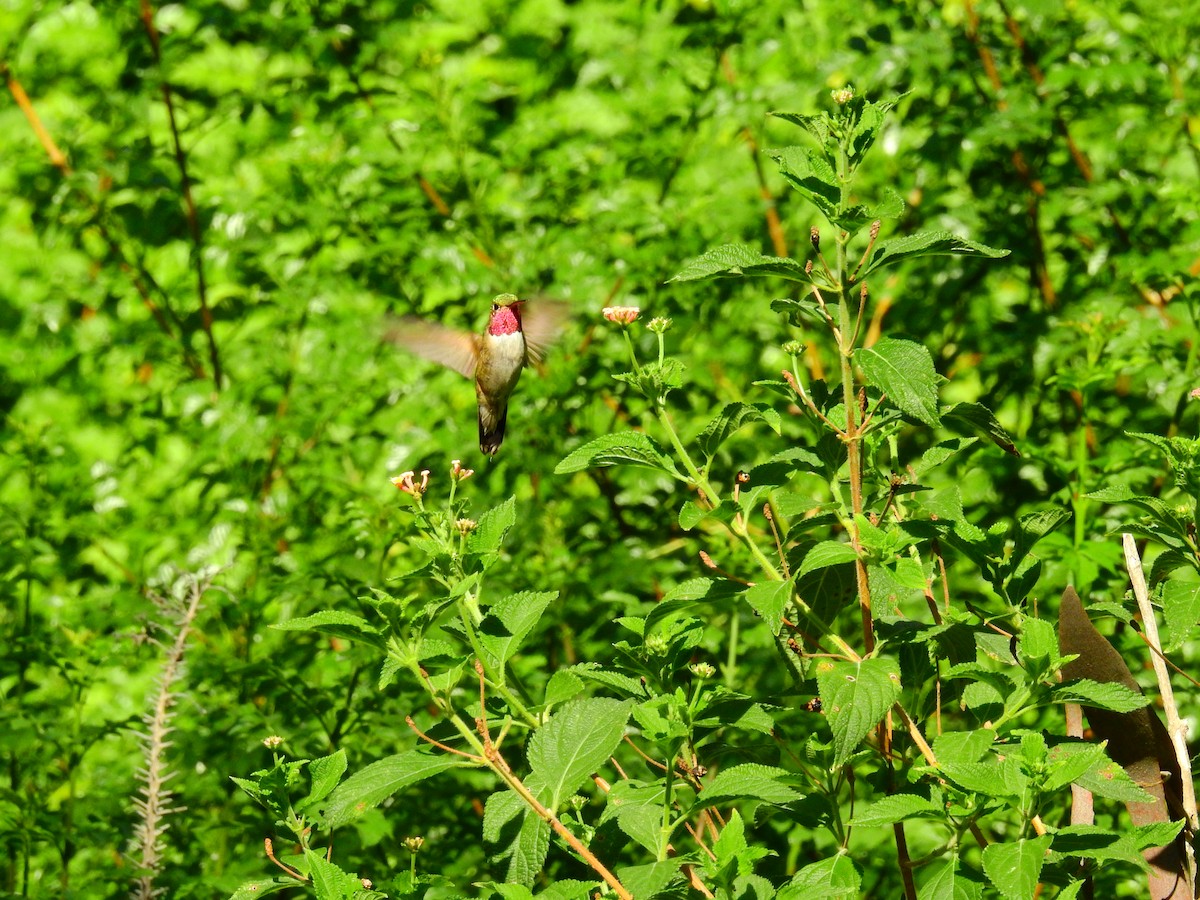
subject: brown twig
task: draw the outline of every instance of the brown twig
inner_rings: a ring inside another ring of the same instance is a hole
[[[515,774],[493,743],[487,723],[486,712],[481,701],[481,715],[476,721],[477,729],[483,742],[484,757],[490,768],[500,776],[542,820],[548,823],[551,827],[613,890],[621,900],[633,900],[633,895],[616,877],[558,818],[555,814],[541,803]],[[475,668],[479,679],[481,700],[484,695],[484,670],[480,660],[475,660]]]
[[[154,22],[154,11],[149,0],[140,0],[140,17],[149,37],[156,65],[160,71],[161,81],[160,87],[166,110],[172,138],[175,162],[180,174],[181,188],[184,198],[186,219],[192,243],[192,258],[196,274],[198,299],[201,313],[201,324],[209,345],[209,353],[214,388],[220,392],[222,385],[222,370],[218,346],[213,331],[213,318],[208,302],[203,259],[203,239],[189,173],[186,152],[183,147],[179,131],[172,93],[169,83],[163,70],[160,37]]]
[[[264,839],[264,846],[267,858],[291,877],[296,879],[301,882],[308,882],[308,878],[277,859],[274,853],[271,839],[269,837]]]
[[[417,734],[419,738],[445,752],[465,758],[476,764],[483,764],[487,761],[482,757],[477,755],[464,752],[441,742],[424,733],[415,723],[411,716],[406,716],[405,719],[407,725]]]
[[[70,175],[72,171],[68,160],[44,126],[32,103],[20,83],[12,73],[7,63],[0,60],[0,75],[4,76],[9,90],[17,104],[26,118],[52,164],[65,176]]]

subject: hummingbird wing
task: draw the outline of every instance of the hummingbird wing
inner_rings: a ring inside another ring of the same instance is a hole
[[[393,321],[385,333],[386,339],[424,358],[445,366],[469,378],[474,378],[478,356],[476,338],[472,334],[425,321],[415,317],[403,317]]]
[[[521,322],[526,344],[526,357],[528,363],[538,363],[542,361],[550,345],[556,337],[569,317],[569,305],[561,301],[541,299],[523,303],[521,311]]]

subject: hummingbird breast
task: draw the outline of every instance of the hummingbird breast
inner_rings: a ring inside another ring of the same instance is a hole
[[[510,334],[489,335],[484,338],[479,349],[479,361],[476,371],[477,391],[495,400],[507,398],[516,385],[526,358],[526,349],[524,336],[519,330]]]

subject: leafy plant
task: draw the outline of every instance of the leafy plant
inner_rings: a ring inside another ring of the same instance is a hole
[[[651,613],[617,619],[627,636],[613,645],[615,656],[561,668],[530,686],[508,668],[558,594],[528,591],[493,599],[485,589],[516,516],[515,498],[471,521],[456,497],[458,483],[473,473],[454,462],[445,509],[424,506],[431,473],[405,473],[394,481],[411,500],[425,562],[403,577],[428,582],[433,594],[375,592],[375,622],[331,610],[284,625],[360,640],[385,652],[380,689],[404,672],[427,691],[434,725],[408,723],[425,746],[372,764],[334,789],[315,823],[327,829],[346,824],[399,789],[451,769],[490,769],[498,789],[487,800],[482,832],[509,859],[504,897],[539,880],[554,838],[617,897],[650,897],[692,886],[716,897],[858,895],[868,865],[851,847],[852,831],[890,825],[904,893],[979,896],[988,881],[1005,897],[1029,897],[1042,882],[1071,897],[1108,862],[1144,865],[1138,851],[1172,841],[1180,823],[1124,834],[1114,829],[1052,827],[1069,784],[1115,800],[1149,802],[1147,794],[1099,747],[1030,727],[1066,701],[1122,715],[1145,706],[1145,698],[1121,684],[1080,677],[1059,683],[1065,665],[1053,624],[1025,609],[1041,567],[1033,547],[1068,518],[1057,509],[1023,516],[1014,527],[983,530],[966,519],[955,487],[935,488],[937,472],[989,442],[1014,455],[1017,443],[980,404],[940,405],[934,360],[917,341],[882,336],[866,341],[871,279],[892,265],[944,254],[996,259],[1005,252],[944,233],[921,233],[880,241],[881,217],[904,212],[896,197],[868,209],[855,202],[855,174],[896,102],[868,103],[848,89],[834,93],[834,114],[779,116],[803,127],[813,144],[769,152],[787,179],[836,229],[828,258],[819,227],[811,230],[814,260],[804,263],[729,244],[690,262],[673,281],[766,275],[803,283],[802,293],[770,304],[791,327],[825,329],[839,365],[832,385],[800,364],[805,347],[791,340],[782,380],[756,382],[775,402],[730,402],[688,441],[671,417],[676,395],[687,391],[686,364],[666,352],[672,319],[648,321],[658,353],[641,360],[638,307],[607,307],[603,315],[621,330],[631,369],[613,376],[637,397],[648,428],[600,435],[569,453],[555,469],[561,477],[619,465],[651,470],[662,485],[695,494],[679,504],[678,527],[696,535],[702,561],[719,576],[693,579],[666,593]],[[750,821],[758,827],[824,829],[826,854],[778,884],[755,871],[767,852],[746,839]],[[756,696],[737,689],[743,643],[772,646],[786,679]],[[953,554],[972,566],[994,594],[987,610],[955,604],[946,560]],[[747,469],[732,473],[726,443],[753,424],[780,438],[779,450],[757,446]],[[705,623],[717,613],[728,618],[723,685],[706,656]],[[318,883],[315,872],[298,865],[289,875],[312,883],[321,897],[351,896]],[[913,434],[946,426],[974,436],[946,436],[918,443]],[[410,877],[388,885],[402,897],[429,883]],[[257,797],[282,764],[246,786]],[[908,832],[917,825],[923,850],[913,857]],[[573,879],[547,886],[555,895],[575,890]],[[588,683],[605,696],[577,699]],[[591,799],[575,796],[589,781],[597,790]],[[291,826],[307,848],[308,827]],[[755,634],[740,637],[747,612]]]

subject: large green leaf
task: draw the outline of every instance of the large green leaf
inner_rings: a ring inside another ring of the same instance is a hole
[[[982,855],[984,871],[1005,900],[1033,900],[1046,853],[1053,839],[1051,835],[1047,834],[1031,839],[1018,839],[1012,842],[992,843],[985,848]]]
[[[334,828],[347,823],[378,804],[399,790],[461,763],[454,757],[441,751],[434,751],[422,747],[400,753],[372,763],[348,778],[334,789],[323,809],[323,822],[327,828]]]
[[[795,189],[816,206],[825,217],[831,221],[835,219],[842,200],[842,191],[837,175],[822,152],[803,147],[793,146],[780,149],[770,149],[763,152],[777,163],[780,172],[791,185]]]
[[[671,278],[668,282],[683,282],[722,276],[763,275],[772,275],[804,283],[809,281],[804,265],[790,258],[765,256],[758,250],[745,244],[726,244],[710,250],[689,262],[683,269]]]
[[[870,658],[855,662],[848,662],[823,660],[817,664],[817,678],[819,693],[827,719],[833,735],[834,767],[842,766],[856,750],[863,739],[879,722],[900,696],[901,686],[899,666],[894,660],[882,658]]]
[[[746,799],[753,799],[775,804],[786,804],[803,798],[804,794],[786,782],[793,777],[785,770],[774,767],[752,763],[745,763],[721,770],[697,797],[694,808],[701,808]]]
[[[798,575],[802,576],[819,569],[831,566],[854,562],[859,556],[850,544],[839,541],[827,540],[814,545],[806,554],[800,568]]]
[[[743,426],[754,421],[764,421],[778,434],[781,428],[781,418],[778,412],[766,404],[749,404],[741,402],[735,402],[726,405],[717,416],[712,419],[697,438],[697,443],[702,453],[710,458],[716,453],[722,443]]]
[[[591,698],[568,703],[561,707],[546,725],[536,731],[529,742],[528,760],[532,770],[547,786],[548,795],[544,800],[549,808],[555,809],[584,783],[591,774],[602,767],[621,741],[631,711],[628,702],[605,698]]]
[[[485,555],[497,553],[505,537],[516,521],[515,504],[515,497],[511,497],[500,505],[487,511],[480,516],[475,529],[469,533],[467,541],[467,551],[474,554]]]
[[[487,615],[478,627],[480,643],[489,666],[498,669],[510,659],[539,620],[546,607],[558,596],[558,592],[535,592],[525,591],[505,597],[490,608]]]
[[[1000,258],[1008,255],[1009,250],[998,250],[977,242],[965,239],[944,231],[930,231],[880,242],[872,252],[861,278],[865,278],[875,271],[903,260],[938,255],[955,255],[978,256],[986,258]]]
[[[555,474],[567,474],[594,468],[626,464],[646,467],[665,472],[680,480],[686,480],[678,471],[673,462],[653,440],[641,432],[621,432],[603,435],[578,448],[561,460],[555,468]]]
[[[273,625],[275,629],[283,631],[312,631],[350,640],[359,640],[381,649],[386,647],[386,641],[379,629],[360,616],[341,610],[323,610],[308,616],[289,620]]]
[[[937,398],[938,376],[928,349],[914,342],[887,338],[883,338],[872,346],[858,350],[854,358],[861,368],[868,382],[884,391],[892,402],[904,412],[929,425],[937,425],[940,421]]]

